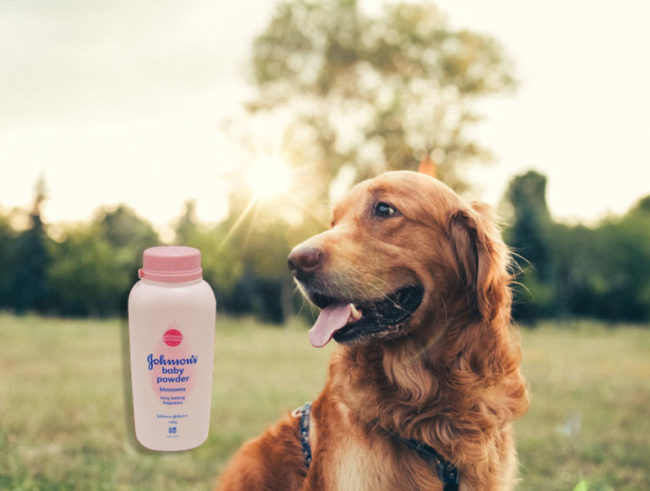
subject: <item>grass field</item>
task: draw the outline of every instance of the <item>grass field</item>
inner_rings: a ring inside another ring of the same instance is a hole
[[[322,384],[331,347],[319,351],[309,346],[304,326],[294,325],[283,328],[266,327],[249,320],[218,319],[211,433],[207,442],[196,450],[167,454],[145,451],[135,442],[130,414],[126,335],[124,321],[63,320],[0,315],[0,489],[22,490],[77,489],[209,489],[229,457],[244,440],[256,434],[287,411],[315,397]],[[608,328],[591,322],[564,326],[546,325],[522,333],[525,373],[531,385],[532,403],[529,414],[517,423],[522,479],[519,490],[572,490],[579,482],[587,483],[590,490],[650,489],[650,329],[627,327]]]

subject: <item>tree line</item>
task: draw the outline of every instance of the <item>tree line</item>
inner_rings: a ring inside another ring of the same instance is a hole
[[[551,317],[593,317],[613,321],[617,320],[644,322],[650,321],[650,195],[641,198],[623,216],[608,216],[594,226],[570,225],[555,221],[550,214],[545,198],[547,181],[546,176],[534,171],[515,177],[510,183],[505,199],[509,224],[504,230],[506,241],[514,251],[518,272],[518,283],[515,287],[514,317],[530,321]]]
[[[650,322],[650,196],[641,199],[624,215],[607,217],[594,226],[570,225],[555,221],[550,214],[545,198],[547,181],[544,175],[531,171],[511,180],[501,206],[505,219],[504,236],[514,253],[513,271],[516,275],[514,313],[516,319],[528,324],[544,318],[587,317],[617,321]],[[69,225],[44,224],[40,210],[45,197],[42,186],[38,186],[27,227],[17,230],[9,214],[0,215],[0,308],[18,313],[34,312],[45,315],[106,317],[125,314],[128,294],[137,277],[143,249],[162,243],[153,226],[125,205],[97,210],[91,221]],[[220,311],[236,315],[252,315],[267,321],[281,323],[294,314],[310,316],[311,309],[295,290],[286,267],[286,256],[292,246],[318,230],[319,225],[306,220],[300,225],[289,225],[280,215],[263,211],[243,217],[236,210],[221,224],[207,226],[196,219],[193,202],[188,202],[175,224],[175,242],[197,247],[202,251],[204,276],[215,290]]]
[[[71,224],[44,224],[41,211],[44,195],[40,184],[31,211],[17,210],[0,216],[0,309],[22,314],[29,313],[78,317],[103,317],[125,315],[129,290],[138,279],[137,272],[142,264],[142,252],[148,247],[164,244],[154,227],[126,205],[99,208],[90,221]],[[238,217],[233,212],[232,217],[217,225],[209,226],[198,222],[194,213],[194,202],[187,202],[183,213],[175,224],[175,243],[197,247],[201,251],[204,277],[212,286],[218,299],[219,309],[234,314],[251,314],[272,322],[281,322],[290,312],[291,283],[286,271],[286,238],[281,235],[286,228],[283,224],[273,232],[269,231],[273,224],[253,226],[249,218],[237,229],[232,228]],[[22,229],[14,225],[17,216],[28,217],[28,225]]]

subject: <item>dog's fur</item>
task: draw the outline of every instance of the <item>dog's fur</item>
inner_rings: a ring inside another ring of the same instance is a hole
[[[319,249],[321,258],[315,272],[328,295],[350,300],[372,300],[416,281],[425,289],[421,305],[404,324],[338,347],[332,356],[326,385],[313,403],[310,437],[314,459],[308,471],[304,464],[298,432],[298,419],[290,415],[241,448],[223,474],[217,488],[223,490],[430,490],[443,489],[435,470],[408,446],[388,434],[385,429],[432,446],[460,469],[460,489],[508,490],[516,484],[517,462],[511,421],[525,413],[528,405],[526,386],[520,372],[520,346],[510,324],[511,295],[508,253],[488,206],[477,203],[467,204],[442,183],[425,175],[411,172],[390,172],[356,186],[334,210],[330,229],[295,248]],[[389,203],[399,212],[389,218],[378,218],[374,212],[377,202]],[[309,295],[309,283],[300,285]]]

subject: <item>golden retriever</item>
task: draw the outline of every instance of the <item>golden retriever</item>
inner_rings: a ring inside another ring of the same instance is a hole
[[[333,354],[325,386],[312,405],[308,429],[301,438],[302,413],[293,413],[241,448],[221,476],[217,490],[373,490],[508,490],[516,484],[517,466],[512,421],[526,412],[528,404],[526,385],[520,371],[520,349],[510,323],[511,294],[508,252],[488,206],[478,203],[468,204],[441,182],[423,174],[401,171],[386,173],[357,185],[333,210],[330,229],[293,248],[288,263],[301,290],[322,312],[308,336],[314,346],[322,346],[332,338],[339,344]],[[440,466],[446,463],[458,476],[459,486],[452,482],[444,484]],[[307,435],[312,461],[302,452]]]

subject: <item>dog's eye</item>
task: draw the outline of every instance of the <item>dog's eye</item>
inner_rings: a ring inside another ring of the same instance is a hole
[[[388,218],[393,217],[399,214],[398,210],[391,205],[385,202],[378,202],[375,206],[373,212],[374,216],[381,218]]]

